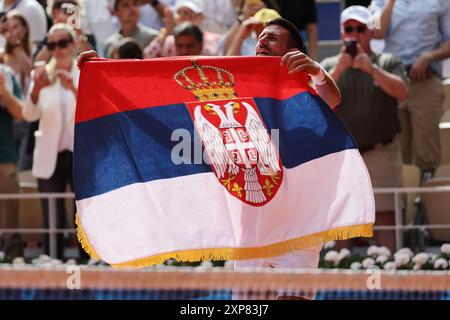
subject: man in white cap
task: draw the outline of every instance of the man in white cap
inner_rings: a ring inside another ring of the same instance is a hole
[[[108,38],[105,44],[105,57],[111,58],[115,47],[123,38],[128,37],[133,38],[143,49],[158,35],[158,31],[146,27],[139,24],[140,12],[140,4],[139,0],[113,0],[112,3],[113,12],[120,22],[120,30]]]
[[[400,125],[398,117],[398,109],[399,101],[406,99],[408,92],[406,81],[406,76],[402,62],[391,54],[376,54],[371,51],[370,42],[374,32],[369,28],[371,16],[369,10],[362,6],[351,6],[343,11],[341,15],[341,34],[345,44],[342,48],[339,55],[325,59],[321,64],[330,74],[337,83],[342,93],[342,101],[336,112],[355,139],[369,172],[374,188],[387,187],[399,187],[403,186],[402,177],[402,163],[399,139]],[[376,220],[378,225],[394,225],[395,221],[394,209],[394,198],[390,195],[376,195]],[[395,250],[395,231],[379,231],[374,234],[379,243]],[[340,245],[350,246],[348,242]]]

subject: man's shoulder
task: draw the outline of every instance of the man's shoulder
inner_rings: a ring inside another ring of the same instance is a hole
[[[105,46],[113,44],[121,40],[122,36],[119,32],[116,32],[112,34],[105,40]]]
[[[138,32],[139,36],[145,36],[153,38],[157,36],[159,33],[157,30],[150,28],[141,24],[139,24],[138,27]]]

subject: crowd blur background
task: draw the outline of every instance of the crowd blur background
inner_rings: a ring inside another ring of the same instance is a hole
[[[450,77],[450,3],[446,0],[426,0],[422,1],[394,0],[338,1],[324,0],[8,0],[0,0],[0,193],[38,192],[47,193],[73,191],[73,130],[79,72],[76,66],[76,55],[87,50],[96,50],[99,56],[114,59],[145,59],[172,56],[198,55],[221,56],[254,55],[258,36],[266,21],[279,17],[287,18],[299,29],[307,44],[308,54],[330,72],[343,93],[343,100],[336,112],[357,142],[375,188],[450,185],[450,81],[445,79]],[[450,194],[410,194],[401,198],[400,205],[405,224],[450,224]],[[0,200],[0,229],[15,228],[48,228],[49,202],[42,200]],[[8,256],[33,256],[49,252],[48,235],[1,231],[1,250]],[[423,247],[450,241],[450,230],[405,232],[406,245]],[[376,195],[377,224],[395,225],[395,203],[393,194]],[[79,247],[73,233],[59,233],[57,257],[87,258]],[[74,228],[74,205],[72,199],[59,199],[56,204],[57,228]],[[379,230],[373,240],[363,239],[341,243],[346,247],[367,246],[373,242],[395,249],[395,232]]]

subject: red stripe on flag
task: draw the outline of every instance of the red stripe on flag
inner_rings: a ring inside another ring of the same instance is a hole
[[[86,62],[82,64],[76,115],[76,122],[82,122],[116,113],[132,110],[195,101],[197,100],[193,93],[177,84],[173,77],[177,72],[186,67],[191,66],[193,57],[174,57],[168,58],[141,60],[110,60],[104,59]],[[301,72],[294,75],[288,75],[285,67],[280,66],[280,57],[249,57],[195,57],[199,65],[210,65],[225,69],[233,74],[235,81],[235,90],[238,97],[262,97],[282,100],[304,91],[316,92],[308,85],[309,77]]]

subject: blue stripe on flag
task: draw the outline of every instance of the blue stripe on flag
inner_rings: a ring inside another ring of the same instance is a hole
[[[193,164],[194,154],[194,141],[189,142],[191,153],[183,155],[188,159],[192,159],[190,164],[175,165],[171,159],[171,151],[181,141],[171,141],[172,131],[181,128],[187,129],[192,138],[194,131],[194,125],[184,104],[172,105],[142,109],[119,113],[76,124],[75,141],[75,191],[77,200],[99,195],[130,184],[207,172],[212,172],[211,166],[204,164]],[[280,128],[280,140],[279,149],[284,167],[291,168],[320,157],[347,149],[356,148],[356,144],[333,112],[319,97],[304,92],[283,101],[267,98],[254,98],[268,130]]]

